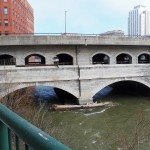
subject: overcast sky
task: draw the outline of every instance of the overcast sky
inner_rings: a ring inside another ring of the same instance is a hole
[[[34,0],[28,0],[34,10],[35,22],[35,33],[64,33],[65,31],[65,11],[67,11],[66,16],[66,29],[68,33],[76,33],[97,34],[108,31],[115,30],[123,30],[127,35],[127,24],[128,12],[133,9],[134,6],[141,5],[147,6],[147,9],[150,10],[150,0],[44,0],[40,1]]]

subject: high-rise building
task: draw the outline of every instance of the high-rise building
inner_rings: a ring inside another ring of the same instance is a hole
[[[137,5],[139,6],[134,7],[134,9],[129,12],[128,23],[128,35],[131,36],[140,36],[149,35],[150,33],[150,12],[146,10],[146,7],[141,5]]]
[[[34,32],[34,20],[33,9],[27,0],[0,0],[0,35],[16,34],[19,33],[19,34],[32,33]]]

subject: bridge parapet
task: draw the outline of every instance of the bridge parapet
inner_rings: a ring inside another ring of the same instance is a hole
[[[80,68],[80,80],[89,79],[95,79],[112,78],[117,78],[124,77],[122,78],[133,77],[137,77],[150,76],[150,65],[148,64],[126,64],[128,65],[122,64],[118,64],[116,65],[98,65],[82,66]]]
[[[33,35],[28,35],[26,36],[0,36],[0,40],[1,46],[12,45],[87,45],[127,45],[150,45],[150,37],[129,37],[121,36],[123,37],[115,36],[74,36],[58,35],[53,36]]]
[[[21,83],[28,82],[26,83],[39,82],[58,81],[60,81],[79,80],[78,71],[78,67],[76,66],[46,66],[42,67],[38,66],[39,67],[0,67],[0,74],[1,78],[0,79],[0,83]]]
[[[10,93],[20,89],[28,87],[41,85],[46,86],[50,86],[52,87],[61,89],[69,93],[70,93],[76,97],[79,98],[79,77],[78,66],[37,66],[35,67],[0,67],[0,98],[4,97],[5,96]]]

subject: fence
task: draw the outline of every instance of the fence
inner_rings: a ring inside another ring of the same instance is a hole
[[[1,33],[1,34],[0,36],[39,36],[37,35],[42,36],[95,36],[108,37],[106,36],[111,37],[124,37],[139,38],[143,38],[141,39],[145,38],[148,39],[146,38],[150,38],[150,35],[133,35],[117,34],[108,34],[104,35],[106,34],[102,34],[98,33],[100,34],[94,33],[9,33],[6,35],[4,34],[6,33]]]

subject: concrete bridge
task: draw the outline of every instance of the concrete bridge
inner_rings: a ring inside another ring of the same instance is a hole
[[[99,91],[109,85],[121,81],[133,81],[144,85],[150,88],[150,38],[146,37],[139,37],[135,38],[129,37],[112,37],[90,36],[70,36],[63,35],[59,36],[0,36],[0,85],[1,89],[0,93],[0,97],[19,89],[26,87],[38,85],[46,85],[61,89],[73,95],[78,99],[80,104],[92,101],[93,96]]]

